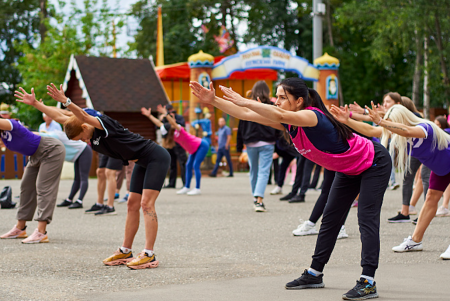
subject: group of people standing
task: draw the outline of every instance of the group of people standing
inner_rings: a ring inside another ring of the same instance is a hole
[[[240,119],[238,134],[238,151],[246,146],[250,171],[250,184],[255,211],[262,212],[266,210],[263,200],[274,152],[282,132],[290,143],[277,146],[281,149],[291,144],[304,160],[302,169],[310,170],[315,163],[325,169],[322,192],[306,225],[313,226],[322,214],[322,220],[311,264],[300,277],[286,284],[286,289],[324,288],[323,272],[341,232],[352,204],[359,194],[358,217],[362,245],[361,260],[362,273],[356,285],[342,296],[347,300],[358,300],[378,297],[375,279],[375,273],[378,267],[380,247],[380,213],[385,192],[394,166],[410,180],[415,175],[412,168],[414,158],[426,168],[430,170],[429,180],[422,178],[426,200],[420,213],[414,233],[398,246],[392,248],[396,252],[421,251],[424,232],[437,212],[439,200],[450,183],[450,165],[441,162],[450,162],[450,136],[434,123],[419,117],[403,103],[386,105],[397,96],[389,93],[384,98],[385,105],[361,108],[335,107],[327,108],[316,91],[309,88],[300,78],[286,78],[277,86],[275,103],[270,102],[270,88],[263,82],[256,83],[247,99],[229,88],[220,86],[225,97],[217,97],[212,82],[209,89],[196,82],[191,82],[192,93],[203,103],[212,105],[226,113]],[[93,150],[112,159],[120,160],[123,165],[135,164],[131,176],[127,204],[128,208],[123,243],[112,255],[102,262],[106,265],[126,265],[132,269],[154,268],[159,264],[153,251],[158,227],[155,203],[162,187],[171,163],[170,149],[174,150],[172,156],[182,153],[173,149],[178,146],[190,154],[186,164],[184,186],[177,194],[199,195],[201,178],[200,166],[206,155],[211,143],[208,119],[199,122],[205,134],[200,138],[189,133],[171,110],[161,106],[157,108],[160,118],[153,116],[150,109],[142,108],[142,114],[146,116],[160,129],[163,136],[163,146],[127,130],[115,120],[105,115],[95,115],[80,108],[65,96],[62,87],[58,88],[51,84],[48,88],[48,94],[72,112],[68,114],[37,101],[33,89],[30,94],[21,88],[16,94],[17,100],[34,107],[64,126],[65,133],[70,141],[90,144]],[[26,222],[31,221],[38,206],[38,228],[23,243],[49,242],[45,226],[51,222],[63,160],[84,160],[83,154],[87,146],[79,146],[75,156],[67,158],[67,148],[62,140],[32,133],[17,121],[0,119],[1,137],[7,148],[31,156],[22,180],[17,224],[0,238],[26,238]],[[141,207],[143,212],[146,238],[143,251],[134,258],[131,250],[134,238],[138,230]],[[225,128],[224,121],[220,121],[222,134],[219,143],[218,156],[228,156],[230,131]],[[289,199],[295,196],[304,201],[303,185],[309,186],[310,178],[299,180]],[[82,192],[81,167],[78,163],[80,178],[74,182],[73,190],[80,186]],[[195,189],[190,187],[193,174],[196,180]],[[74,205],[72,192],[66,201]],[[402,210],[411,207],[403,203]],[[371,121],[375,126],[360,121]],[[210,176],[216,176],[216,167]],[[169,181],[169,187],[175,187],[174,183]],[[112,195],[113,188],[107,192]],[[405,190],[406,197],[411,194]],[[375,138],[381,138],[380,144]]]

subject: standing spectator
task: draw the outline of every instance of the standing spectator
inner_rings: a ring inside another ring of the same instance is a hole
[[[216,177],[220,162],[225,155],[227,162],[229,168],[229,173],[228,177],[233,177],[233,168],[230,153],[231,129],[227,126],[224,118],[220,118],[218,121],[219,128],[218,133],[218,148],[216,162],[215,166],[213,170],[210,175],[212,177]]]
[[[58,131],[62,131],[62,129],[61,125],[53,120],[44,113],[42,115],[45,122],[39,125],[39,132],[45,132]]]

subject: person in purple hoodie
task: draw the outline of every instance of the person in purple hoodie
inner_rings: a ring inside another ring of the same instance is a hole
[[[444,192],[443,198],[443,202],[442,206],[439,207],[436,213],[437,218],[438,217],[446,217],[450,216],[449,206],[450,198],[450,189],[448,186],[447,188]],[[437,116],[434,121],[435,124],[440,128],[450,135],[450,126],[449,126],[447,118],[444,116]]]
[[[10,150],[29,157],[29,159],[22,178],[20,189],[20,205],[17,212],[17,224],[8,232],[0,236],[1,239],[6,239],[25,238],[21,243],[48,243],[49,241],[46,229],[47,225],[52,221],[59,185],[60,178],[65,155],[65,148],[62,142],[54,138],[48,137],[42,137],[32,132],[23,126],[19,121],[11,119],[0,119],[0,132],[1,138],[5,146]],[[36,207],[38,225],[34,232],[28,237],[26,230],[26,225],[27,221],[32,221],[36,211]]]
[[[195,82],[191,82],[192,93],[202,102],[213,105],[224,112],[242,120],[249,120],[270,126],[280,130],[287,131],[298,152],[311,161],[329,170],[337,172],[326,204],[311,266],[298,278],[286,284],[286,289],[321,288],[325,286],[323,282],[323,270],[330,257],[343,222],[354,200],[359,193],[358,219],[362,245],[361,259],[362,273],[355,287],[344,294],[343,298],[349,300],[378,297],[374,275],[378,266],[380,246],[379,232],[381,207],[385,191],[388,183],[392,165],[388,151],[381,145],[355,134],[347,127],[335,119],[329,112],[316,91],[307,87],[301,78],[286,78],[278,85],[276,93],[277,97],[276,106],[270,106],[244,98],[230,88],[220,86],[225,99],[217,97],[212,82],[209,90]]]

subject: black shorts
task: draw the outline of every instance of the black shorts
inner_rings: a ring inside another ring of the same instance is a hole
[[[105,155],[99,153],[99,164],[98,168],[105,168],[118,171],[122,170],[123,166],[123,161],[119,159],[112,158]]]

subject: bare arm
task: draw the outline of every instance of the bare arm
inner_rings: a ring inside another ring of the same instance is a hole
[[[353,112],[351,118],[358,121],[370,121],[370,122],[372,121],[370,117],[367,115],[357,113]]]
[[[12,127],[10,121],[5,119],[0,119],[0,130],[11,131],[12,129]]]
[[[31,94],[27,93],[21,86],[19,91],[15,91],[16,102],[17,101],[34,107],[43,113],[44,113],[52,119],[59,123],[64,124],[68,117],[60,112],[60,109],[55,107],[47,106],[41,101],[37,101],[35,95],[33,87],[31,90]]]
[[[231,102],[216,96],[215,95],[215,91],[213,87],[213,82],[210,83],[210,89],[207,89],[200,85],[199,83],[191,81],[190,86],[192,88],[192,92],[201,102],[210,104],[216,107],[224,112],[237,118],[243,120],[251,121],[266,125],[280,130],[285,130],[283,126],[280,123],[274,122],[267,118],[247,108],[240,107]]]
[[[356,131],[366,136],[371,137],[382,137],[382,129],[378,127],[375,127],[365,123],[358,121],[352,120],[354,119],[349,118],[349,113],[348,106],[346,106],[342,109],[336,106],[332,105],[330,111],[337,120],[342,123],[347,125]]]
[[[177,124],[175,119],[173,118],[171,114],[168,114],[166,117],[172,127],[176,129],[176,130],[180,130],[180,125]]]
[[[161,120],[155,117],[151,114],[151,108],[147,109],[143,107],[141,109],[142,116],[143,115],[150,119],[158,128],[162,126],[163,124]]]
[[[68,107],[73,113],[81,122],[86,123],[98,129],[104,130],[104,129],[101,124],[97,118],[92,116],[87,113],[82,109],[72,102]],[[53,83],[49,86],[47,86],[48,93],[47,94],[49,95],[55,100],[64,104],[67,102],[67,97],[66,97],[62,88],[61,84],[59,91]]]
[[[227,139],[225,147],[227,149],[229,149],[231,138],[232,136],[231,135],[227,135]]]

